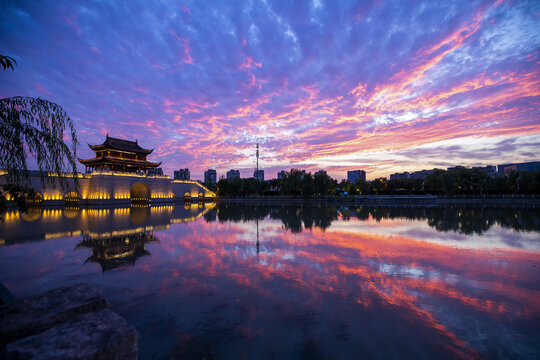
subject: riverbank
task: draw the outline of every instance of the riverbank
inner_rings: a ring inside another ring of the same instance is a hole
[[[388,205],[392,204],[403,205],[449,205],[453,204],[476,205],[509,205],[540,206],[540,196],[536,195],[523,195],[471,195],[463,196],[459,195],[453,196],[415,195],[343,195],[312,197],[306,198],[302,197],[280,196],[253,196],[237,198],[227,198],[219,197],[214,201],[225,203],[257,203],[280,204],[289,203],[296,204],[305,202],[326,204],[330,203],[364,205]]]

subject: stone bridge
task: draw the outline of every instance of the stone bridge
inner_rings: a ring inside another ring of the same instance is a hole
[[[38,171],[29,171],[29,186],[37,192],[45,205],[59,205],[68,202],[77,202],[82,205],[107,205],[131,203],[159,203],[181,201],[203,201],[215,198],[215,193],[196,181],[182,180],[171,180],[168,176],[146,175],[141,175],[130,173],[108,172],[95,172],[88,174],[82,174],[78,173],[76,177],[69,173],[61,175],[65,181],[64,187],[60,186],[60,177],[56,174],[50,173],[46,175],[46,181],[42,182],[42,174]],[[7,180],[6,172],[0,175],[0,184],[5,184]]]

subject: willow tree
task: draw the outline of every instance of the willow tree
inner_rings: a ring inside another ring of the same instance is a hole
[[[35,193],[29,187],[28,161],[30,157],[34,160],[40,172],[42,183],[50,182],[54,186],[53,180],[46,175],[53,172],[59,175],[68,171],[75,175],[77,171],[76,158],[77,137],[73,123],[71,119],[61,106],[43,99],[17,96],[8,98],[0,99],[0,169],[7,170],[6,178],[8,182],[2,186],[0,197],[0,209],[5,208],[7,195],[14,199],[21,210],[25,209],[24,198]],[[0,62],[5,69],[13,66],[14,60],[8,57],[0,55]],[[63,188],[66,184],[64,176],[57,176]],[[70,140],[69,146],[65,140]]]

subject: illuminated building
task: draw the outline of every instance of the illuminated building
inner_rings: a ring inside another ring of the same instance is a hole
[[[154,149],[145,149],[139,146],[137,141],[130,141],[111,137],[107,134],[105,141],[99,145],[89,145],[90,148],[95,151],[95,157],[91,159],[78,159],[86,168],[86,173],[90,173],[94,171],[107,171],[145,174],[155,174],[158,167],[161,163],[151,162],[145,159]]]

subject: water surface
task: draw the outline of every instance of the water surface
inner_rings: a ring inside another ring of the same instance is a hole
[[[0,280],[18,297],[33,295],[55,287],[84,282],[92,284],[108,298],[112,307],[139,330],[141,358],[245,359],[470,358],[540,358],[540,210],[527,208],[443,207],[349,207],[314,205],[180,205],[176,206],[96,209],[58,208],[33,209],[29,214],[7,213],[0,228]]]

